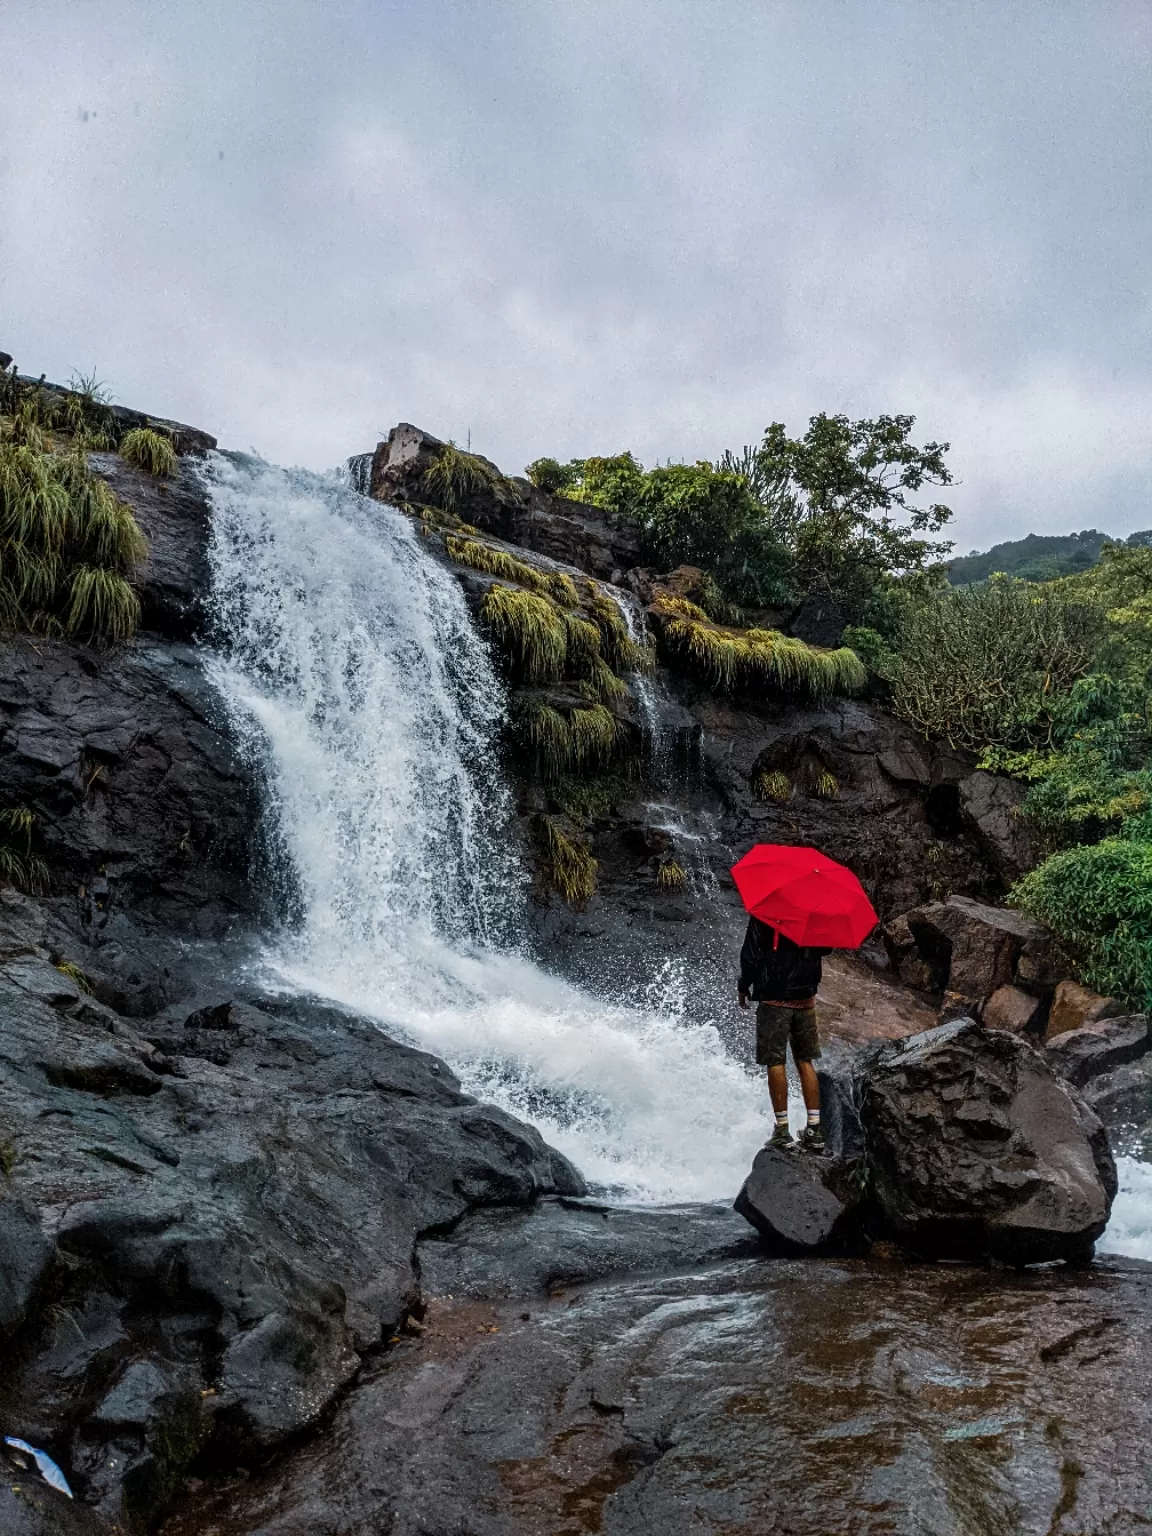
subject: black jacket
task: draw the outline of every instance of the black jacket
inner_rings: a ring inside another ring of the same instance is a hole
[[[784,1002],[813,998],[821,981],[822,969],[821,957],[830,951],[820,948],[799,946],[755,917],[750,917],[740,957],[739,991],[757,1000]]]

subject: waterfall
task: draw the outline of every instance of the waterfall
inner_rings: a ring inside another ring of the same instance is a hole
[[[531,1121],[598,1186],[622,1199],[676,1201],[731,1198],[772,1125],[765,1084],[729,1056],[715,1027],[684,1020],[675,966],[658,961],[629,1001],[579,990],[532,961],[524,935],[529,886],[519,863],[497,746],[505,706],[502,689],[455,580],[428,552],[408,518],[359,494],[347,478],[282,470],[248,457],[214,455],[206,472],[214,510],[215,678],[241,743],[266,785],[269,841],[295,894],[295,915],[269,940],[263,963],[279,985],[333,998],[373,1018],[391,1033],[448,1058],[468,1090]]]

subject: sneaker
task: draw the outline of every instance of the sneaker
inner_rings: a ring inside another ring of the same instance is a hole
[[[794,1150],[798,1145],[792,1135],[790,1127],[786,1124],[776,1126],[771,1137],[765,1145],[770,1148],[786,1150]]]
[[[827,1150],[825,1140],[821,1126],[817,1125],[808,1125],[800,1135],[798,1145],[803,1151],[812,1153],[816,1155],[823,1155]]]

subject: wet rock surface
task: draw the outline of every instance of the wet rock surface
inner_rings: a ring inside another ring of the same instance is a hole
[[[824,1253],[845,1247],[856,1234],[855,1219],[864,1200],[863,1161],[828,1156],[816,1157],[798,1151],[766,1147],[757,1154],[750,1173],[735,1202],[734,1210],[755,1227],[766,1250],[775,1254]]]
[[[682,1207],[636,1208],[563,1198],[542,1200],[523,1210],[485,1209],[466,1216],[448,1236],[424,1238],[417,1249],[421,1283],[427,1297],[525,1298],[629,1272],[673,1272],[757,1252],[758,1244],[744,1222],[726,1206],[692,1205]]]
[[[58,971],[44,952],[32,948],[0,969],[0,1102],[4,1235],[0,1242],[0,1306],[7,1376],[5,1420],[64,1464],[85,1502],[112,1516],[145,1515],[168,1500],[191,1461],[208,1452],[227,1461],[275,1447],[315,1423],[421,1297],[414,1248],[420,1233],[448,1228],[478,1204],[526,1204],[539,1195],[584,1193],[580,1176],[529,1127],[464,1095],[447,1066],[334,1007],[249,994],[132,1027]]]
[[[173,1518],[164,1536],[287,1536],[451,1533],[455,1536],[631,1536],[635,1533],[819,1536],[842,1530],[857,1536],[1049,1536],[1053,1530],[1133,1536],[1148,1525],[1147,1450],[1152,1414],[1144,1387],[1152,1362],[1152,1339],[1144,1325],[1152,1278],[1135,1263],[1005,1277],[963,1268],[820,1260],[729,1263],[696,1275],[609,1283],[534,1304],[474,1302],[430,1308],[421,1335],[401,1344],[341,1406],[324,1436],[285,1464],[227,1488]]]
[[[861,1073],[860,1112],[867,1152],[871,1197],[886,1233],[918,1253],[936,1258],[991,1259],[1014,1264],[1084,1258],[1104,1229],[1118,1183],[1104,1127],[1090,1108],[1031,1045],[1008,1033],[961,1019],[880,1050]]]

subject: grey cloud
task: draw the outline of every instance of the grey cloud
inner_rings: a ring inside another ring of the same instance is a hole
[[[402,415],[479,447],[513,470],[538,454],[635,449],[642,458],[697,457],[754,440],[770,418],[799,426],[816,409],[916,412],[923,434],[953,441],[957,543],[963,548],[1034,528],[1105,527],[1120,532],[1150,524],[1150,243],[1145,193],[1152,21],[1143,5],[762,3],[599,0],[304,4],[14,0],[0,79],[0,344],[51,375],[96,365],[124,400],[195,421],[280,461],[333,464]]]

